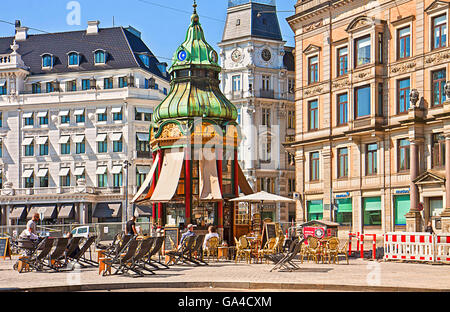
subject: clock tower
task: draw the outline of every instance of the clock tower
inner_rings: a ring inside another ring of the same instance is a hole
[[[221,87],[224,94],[238,108],[238,121],[242,129],[243,137],[240,148],[240,162],[247,179],[255,191],[266,191],[284,196],[291,197],[295,187],[293,157],[286,152],[282,144],[294,136],[294,82],[295,78],[293,48],[285,46],[285,42],[282,37],[275,0],[229,0],[226,22],[222,39],[219,44],[222,69],[221,78]],[[270,218],[274,221],[290,221],[295,215],[295,205],[290,206],[266,206],[261,218]]]

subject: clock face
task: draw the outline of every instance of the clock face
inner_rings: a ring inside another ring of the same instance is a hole
[[[234,62],[239,62],[241,58],[241,52],[238,50],[234,50],[232,53],[231,57]]]
[[[262,59],[267,62],[270,61],[271,57],[271,53],[268,49],[264,49],[261,54]]]
[[[186,51],[182,50],[178,53],[179,54],[177,56],[178,60],[182,62],[186,60],[187,56],[187,55]]]

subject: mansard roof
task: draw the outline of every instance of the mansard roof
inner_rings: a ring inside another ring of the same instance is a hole
[[[99,70],[134,68],[141,68],[152,73],[161,78],[167,80],[170,78],[162,73],[157,66],[159,62],[155,56],[141,39],[130,31],[123,27],[115,27],[111,28],[101,28],[97,34],[91,34],[87,35],[85,31],[78,31],[28,35],[27,39],[22,41],[16,42],[19,46],[18,52],[32,75],[55,73],[81,72]],[[14,37],[5,37],[0,39],[0,54],[7,54],[12,52],[10,47],[14,41]],[[107,54],[107,60],[105,65],[95,65],[94,60],[94,52],[98,50],[104,50]],[[52,68],[47,70],[42,70],[42,55],[47,54],[53,55],[54,59],[54,63]],[[78,52],[80,56],[80,65],[75,67],[68,65],[68,53],[74,51]],[[144,53],[150,56],[150,65],[148,68],[137,55]]]

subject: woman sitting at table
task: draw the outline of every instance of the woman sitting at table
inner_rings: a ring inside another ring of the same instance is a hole
[[[219,234],[218,234],[215,226],[212,225],[208,227],[208,234],[206,234],[203,244],[203,250],[206,250],[207,246],[207,241],[213,237],[217,237],[219,240]]]

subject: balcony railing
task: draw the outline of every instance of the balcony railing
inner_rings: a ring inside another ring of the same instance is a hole
[[[262,98],[275,99],[275,94],[274,90],[268,90],[260,89],[258,93],[257,91],[256,97]]]
[[[24,188],[13,188],[9,189],[5,188],[0,190],[0,194],[3,196],[9,196],[32,195],[37,195],[60,194],[69,194],[82,193],[102,195],[107,195],[118,194],[122,195],[125,194],[125,187],[102,187],[80,186],[69,186],[67,187],[46,187]]]

